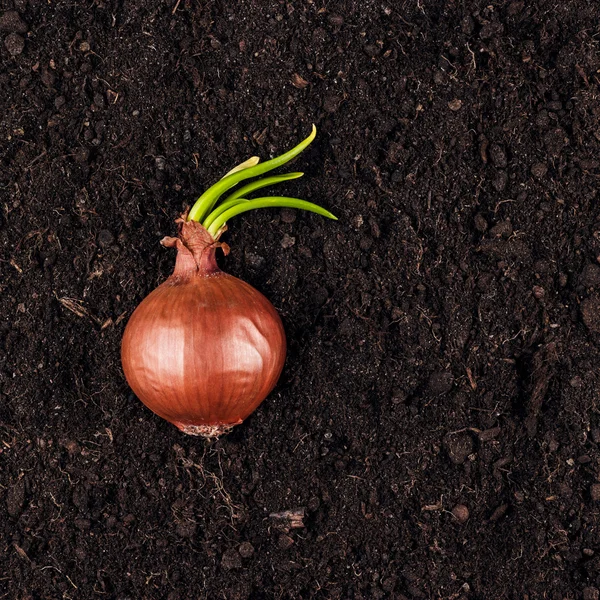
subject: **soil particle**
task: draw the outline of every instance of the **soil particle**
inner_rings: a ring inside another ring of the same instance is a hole
[[[323,103],[323,109],[328,113],[335,113],[338,109],[341,101],[338,97],[333,95],[329,95],[324,98]]]
[[[490,230],[490,236],[497,238],[503,237],[506,238],[511,236],[513,232],[512,224],[510,220],[505,220],[500,222],[493,226]]]
[[[592,171],[596,170],[600,168],[600,161],[593,159],[581,159],[579,163],[580,168],[585,171]]]
[[[77,162],[82,164],[87,162],[89,160],[90,156],[90,150],[87,148],[82,147],[82,148],[77,149],[77,150],[74,155],[74,158]]]
[[[241,557],[238,551],[234,549],[228,549],[223,555],[221,561],[221,565],[224,569],[228,571],[236,569],[240,569],[242,566],[242,562]]]
[[[508,510],[509,506],[508,504],[502,504],[495,509],[489,518],[490,522],[495,522],[499,520],[503,517],[504,517]]]
[[[459,99],[452,99],[448,104],[449,109],[454,112],[455,112],[459,111],[462,107],[462,101]]]
[[[449,434],[444,438],[444,442],[448,456],[453,464],[458,465],[463,464],[469,455],[473,454],[474,447],[472,437],[467,433],[460,433],[458,434]]]
[[[592,501],[596,502],[600,501],[600,484],[593,484],[590,488],[590,496],[592,500]]]
[[[363,49],[366,55],[372,58],[376,57],[380,54],[381,50],[377,45],[371,44],[366,44]]]
[[[25,482],[23,478],[20,478],[9,487],[7,492],[6,501],[8,514],[12,517],[17,517],[22,511],[25,501]]]
[[[587,287],[592,288],[600,288],[600,265],[592,263],[587,263],[584,267],[582,271],[580,276],[580,280],[581,284]]]
[[[260,269],[265,263],[265,258],[259,255],[254,253],[247,250],[244,255],[246,264],[250,267],[254,269]]]
[[[583,595],[583,600],[599,600],[600,598],[600,592],[597,588],[593,587],[585,587],[583,590],[582,597]]]
[[[477,213],[474,218],[474,225],[476,230],[482,233],[486,232],[488,228],[488,223],[484,216],[480,213]]]
[[[501,427],[495,427],[480,432],[478,436],[481,443],[482,442],[487,442],[497,438],[501,433]]]
[[[543,163],[537,162],[532,165],[531,170],[532,175],[537,179],[543,179],[546,175],[548,171],[548,167]]]
[[[560,128],[556,128],[547,132],[544,137],[544,143],[549,154],[554,157],[559,156],[565,146],[569,144],[569,139],[564,129]]]
[[[584,324],[591,332],[600,333],[600,296],[594,295],[581,301],[581,312]]]
[[[176,534],[182,538],[191,538],[195,536],[197,529],[197,524],[191,521],[183,521],[178,523],[176,527]]]
[[[497,36],[501,36],[503,32],[504,27],[501,23],[494,21],[484,23],[480,31],[479,35],[482,40],[486,40]]]
[[[590,578],[594,579],[598,576],[600,576],[600,556],[595,556],[583,564],[585,571]]]
[[[427,596],[423,590],[416,586],[411,584],[407,584],[406,589],[407,593],[414,598],[420,599],[422,598],[426,598]]]
[[[539,286],[535,285],[537,286],[533,286],[532,290],[533,296],[538,300],[542,300],[545,296],[545,291],[543,287]]]
[[[294,543],[294,539],[289,536],[285,534],[282,534],[278,539],[277,545],[280,550],[286,550],[290,548]]]
[[[454,382],[454,378],[451,372],[445,371],[438,371],[440,372],[435,372],[430,376],[427,387],[430,394],[436,396],[442,395],[447,393],[452,389]]]
[[[0,31],[11,33],[15,33],[24,34],[28,32],[28,26],[17,11],[9,10],[0,15]]]
[[[292,209],[288,208],[283,208],[280,212],[281,219],[283,223],[291,224],[295,222],[296,220],[296,211]]]
[[[104,248],[111,246],[114,242],[114,236],[109,230],[103,229],[98,234],[98,244]]]
[[[295,245],[296,239],[295,237],[288,235],[290,234],[285,233],[280,243],[281,247],[285,249],[288,249]]]
[[[82,518],[78,518],[73,521],[75,522],[74,523],[75,527],[81,531],[86,531],[90,529],[91,527],[91,521],[88,519]]]
[[[502,169],[507,167],[508,161],[505,149],[501,145],[496,143],[492,143],[489,147],[488,153],[492,164],[496,167]]]
[[[382,588],[384,592],[391,593],[393,592],[396,586],[398,579],[397,577],[393,576],[385,578],[382,582]]]
[[[72,497],[72,501],[75,506],[80,509],[84,510],[88,507],[89,499],[89,495],[86,489],[79,489],[74,490]]]
[[[56,81],[56,76],[52,70],[47,67],[42,68],[40,78],[43,84],[48,88],[52,88]]]
[[[456,520],[461,524],[466,522],[469,518],[470,513],[466,506],[462,504],[458,504],[451,511]]]
[[[469,15],[465,15],[467,16],[463,17],[460,24],[462,32],[467,35],[471,35],[473,33],[475,25],[473,18]]]
[[[319,307],[323,306],[326,302],[329,296],[328,291],[324,288],[319,287],[313,293],[310,298],[310,302],[315,306]]]
[[[505,190],[507,186],[508,180],[508,176],[506,172],[507,171],[499,170],[494,175],[492,180],[492,184],[494,188],[497,192],[501,192]]]
[[[255,550],[254,549],[253,545],[249,542],[244,542],[239,546],[238,550],[239,554],[244,558],[249,558],[253,555]]]
[[[25,46],[25,41],[23,37],[16,33],[11,33],[5,38],[4,42],[4,46],[12,56],[16,56],[20,55],[23,51]]]

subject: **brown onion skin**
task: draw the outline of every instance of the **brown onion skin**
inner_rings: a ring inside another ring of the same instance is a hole
[[[216,248],[220,246],[227,250],[226,245],[216,242],[199,223],[182,221],[179,239],[165,238],[162,244],[177,247],[178,255],[174,273],[144,299],[131,316],[124,333],[121,352],[122,364],[126,379],[137,396],[148,408],[186,433],[215,437],[241,422],[256,409],[276,385],[285,361],[286,343],[282,322],[273,305],[259,292],[247,283],[223,272],[218,268],[215,257]]]

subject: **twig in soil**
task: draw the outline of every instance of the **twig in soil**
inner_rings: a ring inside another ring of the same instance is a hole
[[[474,391],[478,390],[477,389],[477,384],[472,372],[472,370],[468,367],[466,367],[466,373],[468,377],[471,389]]]
[[[304,439],[310,435],[308,434],[303,435],[293,450],[292,453],[295,453],[299,446],[303,443]]]
[[[72,312],[77,316],[81,318],[86,317],[88,318],[97,325],[105,329],[106,323],[101,322],[101,320],[90,313],[89,310],[84,307],[82,301],[66,297],[59,298],[56,296],[58,301],[67,309]]]
[[[513,199],[505,199],[507,200],[503,200],[497,203],[494,209],[494,214],[497,214],[497,212],[500,206],[505,203],[512,203],[516,201]]]
[[[18,555],[23,559],[26,560],[31,563],[31,560],[25,551],[15,542],[13,542],[13,546]]]
[[[281,522],[285,522],[285,527],[286,525],[289,529],[300,528],[304,528],[305,526],[303,520],[305,516],[305,508],[301,506],[301,508],[286,510],[282,512],[274,513],[270,513],[268,517],[279,520]]]
[[[421,511],[432,512],[443,510],[443,495],[442,495],[437,503],[432,505],[426,505],[421,507]]]
[[[481,430],[477,428],[473,427],[464,427],[464,428],[457,430],[449,432],[445,435],[449,436],[454,435],[468,431],[478,434],[480,434]]]
[[[588,87],[589,89],[589,80],[585,72],[582,67],[578,64],[577,65],[576,63],[575,68],[577,72],[583,80],[587,88]]]
[[[437,319],[439,317],[436,315],[431,316],[433,317],[429,317],[425,309],[417,305],[417,310],[428,324],[432,335],[437,342],[441,342],[441,338],[437,337],[433,329],[433,319]]]
[[[78,588],[68,575],[67,575],[61,571],[58,567],[52,565],[49,565],[42,567],[38,570],[43,571],[49,569],[53,569],[55,570],[65,577],[69,582],[75,589],[79,589]]]
[[[44,157],[46,156],[47,152],[44,150],[41,154],[35,157],[26,168],[26,170],[32,169],[31,168],[31,167]]]
[[[475,55],[474,53],[469,46],[468,42],[466,45],[467,50],[468,50],[472,57],[472,61],[473,69],[475,72],[477,68]],[[470,68],[469,71],[467,72],[470,72]]]
[[[538,417],[553,374],[553,368],[558,359],[555,342],[553,342],[541,347],[534,355],[532,361],[532,380],[531,393],[527,405],[527,415],[525,423],[529,436],[532,437],[536,434]]]
[[[17,270],[18,273],[21,274],[23,273],[23,269],[19,266],[13,258],[11,258],[9,262],[10,265]]]

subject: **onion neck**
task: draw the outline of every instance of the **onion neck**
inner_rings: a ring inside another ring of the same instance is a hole
[[[229,251],[229,247],[224,243],[217,241],[224,230],[219,231],[215,239],[200,223],[193,221],[186,221],[184,217],[177,221],[179,225],[179,234],[177,238],[169,237],[164,238],[161,242],[164,246],[176,248],[178,252],[174,271],[171,277],[179,279],[188,279],[194,276],[208,276],[221,272],[216,261],[216,249],[220,247],[226,255]]]
[[[195,275],[205,276],[213,274],[220,271],[216,261],[216,249],[208,247],[198,256],[193,255],[185,251],[178,250],[175,267],[172,276],[180,278],[184,278]]]

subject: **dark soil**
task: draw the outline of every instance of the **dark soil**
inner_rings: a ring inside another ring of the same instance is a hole
[[[90,2],[0,0],[0,599],[233,599],[292,598],[598,599],[600,584],[600,197],[600,7],[591,0],[390,1],[350,0],[340,2],[97,0]],[[248,156],[279,154],[307,135],[313,122],[320,128],[316,143],[293,164],[308,175],[281,188],[288,193],[321,203],[341,217],[337,223],[306,213],[259,211],[233,220],[227,238],[233,253],[220,264],[267,295],[283,315],[290,352],[281,382],[251,418],[218,443],[187,437],[146,409],[127,388],[119,362],[120,336],[132,310],[172,269],[175,255],[157,242],[175,231],[174,219],[203,189]],[[271,514],[300,509],[294,520]]]

